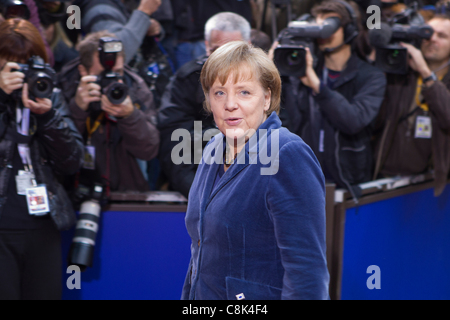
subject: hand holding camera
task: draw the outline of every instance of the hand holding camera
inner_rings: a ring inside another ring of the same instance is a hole
[[[109,115],[113,116],[116,118],[126,118],[131,115],[131,114],[134,110],[134,107],[132,103],[131,99],[128,95],[127,98],[120,104],[114,104],[110,102],[106,95],[103,95],[101,99],[101,104],[103,112],[104,111]]]
[[[421,51],[412,45],[407,43],[401,42],[400,45],[405,48],[407,49],[408,55],[409,56],[408,63],[411,68],[415,71],[419,73],[424,79],[430,76],[432,72],[429,68]]]
[[[52,101],[49,99],[53,91],[54,83],[54,78],[55,72],[48,65],[44,63],[42,59],[38,57],[31,57],[26,65],[13,62],[8,62],[0,73],[0,87],[6,94],[11,95],[16,99],[22,99],[23,105],[34,113],[41,114],[48,112],[52,107]]]
[[[3,69],[0,73],[0,87],[5,93],[9,95],[15,90],[21,89],[23,86],[23,82],[25,77],[24,73],[20,72],[16,72],[12,71],[20,69],[19,65],[14,62],[7,62]]]
[[[82,77],[76,92],[75,101],[78,107],[87,112],[88,107],[91,102],[96,102],[101,100],[101,86],[94,82],[97,80],[97,76],[93,75],[88,75],[85,73],[81,75]]]
[[[32,113],[39,114],[43,114],[51,110],[52,106],[52,103],[50,99],[46,98],[35,98],[36,101],[29,99],[29,96],[28,83],[24,83],[23,85],[22,96],[23,105],[27,108],[29,108]]]
[[[320,92],[320,80],[317,75],[314,69],[313,61],[314,63],[313,57],[309,48],[305,48],[306,52],[306,67],[305,76],[300,78],[303,84],[306,86],[310,87],[316,94]]]

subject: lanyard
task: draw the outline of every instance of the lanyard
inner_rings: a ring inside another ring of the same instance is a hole
[[[87,144],[90,145],[91,143],[91,139],[92,135],[98,128],[99,127],[104,116],[104,112],[102,111],[95,121],[93,126],[91,128],[91,123],[90,118],[87,118],[86,123],[86,127],[88,135],[88,137]]]
[[[29,133],[30,109],[26,108],[21,108],[18,106],[16,106],[16,116],[17,132],[27,137]],[[25,170],[31,172],[33,171],[31,163],[30,150],[28,144],[18,144],[18,151],[24,165]]]
[[[416,98],[416,103],[420,108],[426,112],[430,111],[429,110],[429,107],[427,103],[424,101],[422,93],[422,89],[423,81],[422,77],[419,76],[417,83]],[[440,76],[438,81],[442,81],[442,80],[444,76]]]
[[[110,194],[110,139],[110,121],[107,121],[106,126],[107,146],[108,146],[106,150],[106,171],[104,176],[102,176],[106,181],[106,192],[107,198]],[[87,118],[86,123],[86,129],[88,134],[88,138],[87,143],[89,146],[91,143],[91,139],[92,135],[99,127],[101,123],[101,122],[105,116],[105,112],[102,111],[99,115],[94,123],[94,124],[91,128],[91,123],[90,118]]]

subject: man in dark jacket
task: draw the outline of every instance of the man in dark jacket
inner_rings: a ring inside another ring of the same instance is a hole
[[[358,189],[354,185],[371,180],[372,170],[372,155],[370,142],[372,134],[372,124],[377,115],[384,96],[386,81],[382,72],[363,61],[352,50],[352,42],[358,34],[357,22],[352,17],[353,13],[338,1],[330,1],[322,4],[313,11],[319,23],[330,17],[340,17],[342,26],[329,38],[318,41],[318,47],[323,55],[319,60],[318,66],[314,70],[312,54],[307,48],[307,65],[305,78],[297,79],[284,79],[283,87],[285,106],[285,111],[289,116],[285,125],[292,131],[300,135],[312,148],[320,162],[326,179],[336,183],[338,187],[345,188],[352,192],[354,197],[358,197]]]
[[[205,48],[204,39],[205,41],[204,27],[207,21],[213,16],[221,12],[232,12],[244,17],[250,24],[252,21],[252,15],[251,0],[171,0],[173,11],[174,9],[174,21],[177,38],[176,56],[177,68],[181,68],[185,64],[205,54]]]
[[[410,71],[406,76],[389,75],[385,101],[382,105],[376,128],[377,136],[375,147],[376,163],[375,178],[380,174],[384,176],[421,174],[434,168],[435,188],[435,196],[440,195],[444,190],[450,170],[450,74],[449,70],[450,56],[450,19],[446,16],[438,16],[427,22],[435,31],[431,39],[423,41],[421,51],[409,44],[403,44],[407,49],[410,56]]]
[[[107,37],[114,37],[114,35],[106,32],[98,32],[88,36],[79,45],[80,57],[64,67],[59,76],[59,84],[68,103],[76,127],[84,137],[86,145],[86,158],[83,171],[90,172],[87,180],[93,180],[106,186],[106,190],[115,191],[148,191],[149,187],[139,164],[139,160],[148,161],[156,157],[159,146],[159,133],[154,123],[156,114],[153,101],[153,96],[143,80],[124,65],[123,51],[118,54],[116,62],[112,70],[123,76],[123,81],[129,88],[128,96],[122,103],[115,105],[111,103],[98,84],[94,82],[104,69],[100,63],[98,51],[100,38]],[[86,174],[82,172],[80,179]]]
[[[215,128],[212,117],[203,110],[204,95],[200,82],[200,73],[207,56],[189,62],[179,69],[164,93],[158,115],[158,127],[161,132],[161,147],[159,153],[159,157],[163,173],[167,176],[172,189],[180,192],[187,197],[195,175],[198,165],[194,160],[201,158],[202,150],[208,141],[203,141],[203,134],[206,130]],[[207,23],[205,27],[205,42],[207,50],[207,55],[225,43],[236,40],[242,40],[250,42],[250,24],[242,17],[234,13],[224,12],[213,16]],[[175,164],[172,160],[172,151],[179,141],[172,141],[172,133],[178,129],[187,129],[191,135],[191,159],[190,163]],[[199,129],[198,136],[194,134],[194,121],[199,121]],[[193,148],[196,146],[203,146],[200,148]]]

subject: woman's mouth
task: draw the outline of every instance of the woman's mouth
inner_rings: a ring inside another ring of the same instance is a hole
[[[230,126],[235,126],[239,125],[242,121],[242,118],[235,118],[231,117],[226,119],[225,118],[225,122]]]

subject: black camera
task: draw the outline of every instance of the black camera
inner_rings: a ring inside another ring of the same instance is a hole
[[[16,18],[21,18],[27,20],[30,18],[30,12],[27,5],[22,1],[16,0],[0,0],[0,7],[1,13],[5,19]]]
[[[105,70],[97,77],[96,83],[101,86],[102,93],[106,95],[111,103],[116,104],[121,104],[125,100],[128,95],[128,88],[125,84],[117,81],[122,80],[121,75],[112,71],[117,59],[117,54],[122,51],[122,43],[119,39],[108,37],[102,37],[99,42],[99,59],[101,64]]]
[[[28,83],[28,93],[29,99],[42,98],[50,98],[52,94],[55,84],[56,79],[56,75],[55,71],[51,68],[49,64],[44,63],[43,59],[38,56],[33,56],[28,60],[27,64],[18,64],[20,68],[11,70],[21,72],[25,74],[24,83]],[[18,89],[13,92],[13,97],[16,99],[21,99],[22,93],[22,89]]]
[[[75,265],[79,266],[81,271],[85,271],[86,267],[92,267],[97,234],[100,226],[101,208],[103,197],[103,187],[99,184],[95,184],[91,190],[89,187],[89,192],[83,195],[91,198],[82,202],[80,207],[78,219],[68,257],[68,261],[69,265]]]
[[[310,15],[304,15],[299,20],[290,22],[287,28],[281,31],[278,37],[279,44],[275,50],[274,55],[274,59],[281,76],[287,76],[304,77],[306,69],[306,47],[310,48],[311,53],[314,55],[315,50],[314,39],[326,39],[330,37],[339,29],[341,22],[339,18],[335,17],[331,17],[326,19],[323,24],[317,24],[312,20]]]
[[[403,75],[408,73],[408,54],[407,49],[400,45],[400,42],[408,43],[420,48],[421,42],[425,39],[429,40],[432,36],[434,32],[431,26],[427,25],[424,19],[419,12],[418,4],[414,3],[402,12],[393,16],[384,28],[377,30],[370,30],[371,38],[378,39],[382,42],[385,40],[386,44],[373,44],[376,48],[376,58],[375,65],[386,73]]]

